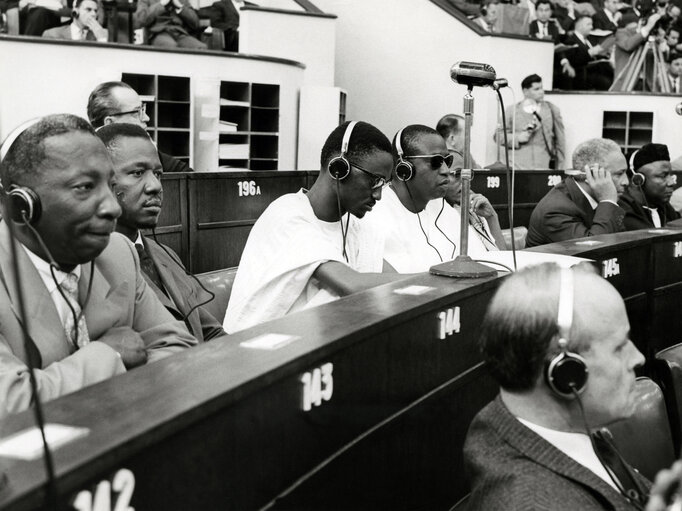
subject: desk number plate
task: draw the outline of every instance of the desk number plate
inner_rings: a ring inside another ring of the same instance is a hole
[[[130,504],[135,485],[135,478],[133,472],[124,468],[116,472],[111,481],[105,479],[98,483],[94,491],[94,496],[92,491],[88,490],[83,490],[78,493],[73,502],[73,507],[78,511],[134,511]]]
[[[457,306],[438,313],[437,328],[437,339],[442,340],[455,333],[459,333],[461,328],[460,317],[460,307]]]
[[[310,372],[304,373],[299,380],[303,383],[302,396],[302,407],[304,411],[310,411],[313,407],[317,407],[321,405],[323,401],[328,401],[332,398],[334,385],[333,384],[333,363],[328,362]]]

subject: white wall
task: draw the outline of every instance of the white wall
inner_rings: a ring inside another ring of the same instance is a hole
[[[315,4],[327,13],[338,15],[336,31],[336,86],[348,91],[348,119],[364,120],[373,123],[390,137],[407,124],[419,123],[434,126],[443,114],[462,112],[465,87],[452,83],[448,71],[453,63],[462,60],[489,63],[496,69],[498,77],[507,78],[521,96],[520,81],[529,74],[536,73],[543,77],[546,88],[551,88],[553,51],[552,43],[501,37],[481,36],[428,0],[315,0]],[[497,120],[494,93],[488,88],[474,90],[475,103],[472,151],[477,162],[490,163],[496,159],[496,147],[492,139]],[[505,101],[511,103],[511,97],[505,92]]]
[[[577,145],[588,139],[602,136],[603,111],[653,112],[653,142],[667,144],[673,160],[682,154],[682,117],[675,114],[675,106],[681,102],[682,96],[668,95],[597,93],[588,94],[582,93],[546,93],[545,98],[560,107],[564,123],[567,127],[566,136],[568,162],[570,165],[570,156]]]
[[[28,119],[52,113],[71,113],[87,118],[86,106],[89,93],[98,83],[109,80],[120,80],[121,72],[191,77],[192,88],[200,79],[208,79],[280,84],[280,109],[279,164],[281,169],[295,169],[296,162],[298,107],[298,94],[303,78],[303,69],[295,63],[275,62],[259,59],[240,58],[220,53],[184,53],[127,46],[48,42],[37,39],[0,39],[0,138],[4,138],[13,128]]]
[[[334,86],[335,18],[245,9],[240,11],[239,46],[240,52],[248,54],[263,55],[292,59],[302,63],[306,66],[304,77],[304,85],[327,86]]]

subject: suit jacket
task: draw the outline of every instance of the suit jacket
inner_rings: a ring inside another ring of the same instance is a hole
[[[164,173],[173,172],[193,172],[193,169],[186,163],[182,160],[176,158],[168,154],[158,151],[160,161],[164,171]]]
[[[67,338],[55,306],[39,274],[23,249],[18,245],[16,250],[25,304],[27,328],[33,342],[30,348],[39,359],[35,370],[41,400],[50,400],[124,372],[125,369],[117,352],[97,339],[114,327],[130,327],[141,335],[147,348],[148,362],[156,361],[196,344],[196,340],[187,331],[184,324],[174,321],[148,287],[142,277],[137,254],[129,240],[114,232],[107,247],[95,261],[90,298],[83,310],[91,342],[77,351]],[[17,290],[14,280],[14,269],[11,263],[8,227],[4,222],[0,224],[0,301],[3,305],[0,309],[0,402],[7,411],[18,412],[31,406],[28,364],[17,305]],[[82,266],[78,295],[84,300],[90,280],[90,263]]]
[[[593,29],[609,30],[614,32],[614,33],[618,30],[618,26],[609,19],[604,9],[603,8],[597,9],[597,11],[593,17]]]
[[[543,39],[551,40],[556,44],[560,42],[561,36],[559,30],[554,22],[550,21],[547,24],[548,36]],[[532,20],[529,25],[529,37],[537,39],[542,39],[544,38],[537,37],[540,31],[539,24],[538,20]]]
[[[68,40],[72,40],[71,28],[71,24],[59,26],[47,30],[43,32],[42,37],[51,39]],[[97,41],[95,36],[89,29],[86,34],[86,41]]]
[[[650,212],[644,208],[645,200],[642,193],[638,187],[634,185],[629,185],[619,200],[619,204],[625,212],[625,217],[624,222],[626,230],[649,229],[655,227]],[[680,214],[668,202],[665,205],[657,208],[660,218],[662,227],[670,221],[680,218]]]
[[[543,101],[536,116],[525,111],[522,103],[518,103],[506,111],[507,120],[512,119],[513,112],[512,108],[516,109],[516,132],[523,131],[527,125],[534,122],[539,125],[533,132],[528,142],[516,146],[515,157],[516,168],[529,170],[548,169],[550,160],[554,156],[556,160],[556,168],[563,169],[565,157],[565,138],[563,122],[559,108],[547,101]],[[512,142],[510,133],[509,143],[510,147]]]
[[[156,266],[162,282],[168,294],[159,289],[147,275],[143,273],[148,286],[152,288],[161,302],[174,317],[181,320],[192,308],[211,297],[199,285],[196,281],[187,275],[180,263],[180,257],[168,247],[164,246],[172,255],[173,260],[154,239],[143,237],[143,242],[148,253],[154,262]],[[188,316],[186,322],[190,332],[201,342],[226,334],[221,325],[211,314],[202,307],[198,307]]]
[[[199,18],[197,13],[191,6],[187,0],[180,0],[183,5],[183,9],[178,13],[176,13],[171,1],[169,7],[161,5],[159,0],[138,0],[137,9],[134,15],[136,26],[144,27],[148,29],[152,37],[162,32],[168,32],[174,35],[181,34],[188,35],[188,31],[193,31],[199,29]]]
[[[530,510],[563,511],[567,509],[586,511],[633,511],[634,507],[620,493],[590,470],[571,458],[525,426],[512,415],[499,397],[480,411],[471,423],[464,446],[465,471],[471,476],[472,492],[467,508],[493,511],[500,510]],[[649,481],[635,472],[642,486],[649,489],[651,485]]]
[[[563,182],[557,185],[544,196],[536,206],[531,215],[525,246],[529,247],[601,234],[620,232],[625,230],[624,220],[625,212],[622,208],[610,202],[600,202],[594,211],[573,178],[567,177]]]

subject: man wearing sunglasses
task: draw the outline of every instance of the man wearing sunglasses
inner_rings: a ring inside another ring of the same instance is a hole
[[[452,223],[444,218],[453,211],[443,200],[450,182],[449,175],[454,156],[449,152],[442,136],[435,129],[422,125],[410,125],[397,132],[392,147],[394,164],[393,179],[384,194],[384,198],[376,207],[369,220],[382,229],[386,236],[384,256],[387,262],[400,273],[426,272],[431,266],[454,258],[457,250],[457,241],[454,233],[448,232],[446,226]]]
[[[150,118],[147,114],[145,104],[135,90],[126,83],[118,81],[100,83],[90,94],[87,106],[87,113],[91,124],[96,130],[105,125],[113,123],[123,123],[134,124],[146,129]],[[186,163],[168,154],[158,151],[164,173],[173,172],[189,172],[194,171]]]
[[[406,277],[394,272],[383,260],[383,226],[373,226],[365,217],[380,201],[384,187],[391,177],[392,162],[390,142],[376,127],[363,122],[347,122],[338,127],[329,135],[322,149],[320,174],[311,189],[284,195],[270,204],[252,228],[240,261],[223,325],[225,330],[230,333],[384,283]]]

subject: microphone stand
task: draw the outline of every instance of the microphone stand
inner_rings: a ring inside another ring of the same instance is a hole
[[[470,151],[474,101],[472,94],[473,85],[467,85],[468,89],[464,97],[465,134],[464,139],[464,167],[461,172],[461,194],[460,209],[461,217],[460,240],[460,253],[453,262],[451,276],[458,278],[477,278],[495,276],[498,272],[492,268],[474,261],[468,255],[469,214],[470,196],[470,185],[473,174],[471,156]]]

